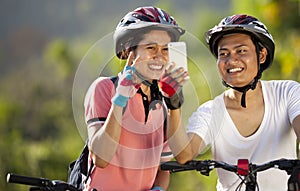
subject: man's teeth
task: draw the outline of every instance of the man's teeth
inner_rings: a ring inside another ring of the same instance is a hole
[[[235,68],[227,70],[230,72],[228,73],[238,72],[242,71],[242,68]]]

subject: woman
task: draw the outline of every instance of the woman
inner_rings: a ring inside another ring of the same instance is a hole
[[[85,103],[85,115],[88,128],[91,162],[96,165],[86,185],[86,190],[95,189],[109,191],[124,191],[166,190],[169,183],[169,172],[158,171],[162,152],[167,150],[164,133],[164,127],[167,111],[169,116],[167,126],[180,120],[180,108],[182,101],[181,87],[187,80],[188,73],[181,68],[170,74],[175,65],[168,65],[168,42],[177,41],[184,31],[169,14],[160,8],[152,7],[141,7],[125,15],[116,28],[114,36],[116,51],[118,58],[127,60],[124,70],[118,74],[117,85],[115,85],[110,78],[102,77],[96,79],[87,92]],[[168,84],[172,81],[172,87]],[[163,100],[168,109],[166,109]]]

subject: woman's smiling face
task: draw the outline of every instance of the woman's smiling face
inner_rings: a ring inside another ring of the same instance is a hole
[[[168,44],[171,40],[170,36],[166,31],[160,30],[153,30],[146,34],[145,34],[143,39],[138,43],[137,47],[134,51],[134,58],[133,62],[137,70],[145,79],[150,80],[155,79],[159,79],[164,71],[168,64]]]

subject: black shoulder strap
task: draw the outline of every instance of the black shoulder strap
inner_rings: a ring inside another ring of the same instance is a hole
[[[114,83],[115,87],[116,88],[118,84],[118,76],[112,76],[111,75],[110,80]]]
[[[164,137],[164,141],[167,141],[167,108],[163,106],[164,116],[165,120],[164,118],[163,131]]]
[[[84,181],[84,183],[88,183],[87,182],[91,174],[92,170],[94,166],[94,164],[92,160],[91,159],[91,163],[89,167],[88,168],[89,154],[88,141],[90,140],[87,140],[82,153],[83,153],[85,158],[87,159],[83,160],[85,161],[81,163],[81,165],[85,165],[80,168],[84,169],[83,173],[86,177]],[[86,166],[85,168],[83,167]]]

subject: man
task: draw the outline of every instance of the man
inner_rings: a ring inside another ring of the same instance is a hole
[[[220,95],[200,106],[190,117],[186,132],[182,126],[173,126],[168,130],[169,142],[178,162],[184,163],[195,158],[206,146],[210,146],[214,159],[236,165],[237,159],[245,158],[254,163],[264,163],[271,160],[282,158],[296,158],[296,139],[300,137],[300,84],[294,81],[282,80],[264,81],[260,79],[263,71],[270,67],[273,61],[275,45],[272,37],[265,25],[256,18],[248,15],[234,15],[225,18],[216,26],[206,33],[206,40],[212,53],[217,59],[217,66],[224,85],[229,88]],[[288,175],[284,172],[274,169],[258,173],[258,183],[260,190],[268,191],[281,190],[287,190]],[[235,174],[218,169],[217,191],[235,190],[241,181]]]

